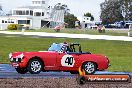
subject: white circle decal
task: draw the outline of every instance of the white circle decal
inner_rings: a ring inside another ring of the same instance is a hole
[[[61,60],[61,65],[64,66],[69,67],[73,67],[75,62],[74,57],[71,55],[64,55]]]

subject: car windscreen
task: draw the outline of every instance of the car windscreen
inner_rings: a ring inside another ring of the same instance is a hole
[[[60,52],[64,51],[66,47],[65,46],[65,45],[60,43],[60,44],[53,43],[49,49],[47,50],[49,51],[53,51]]]

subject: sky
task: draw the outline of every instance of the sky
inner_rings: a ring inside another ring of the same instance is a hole
[[[101,11],[100,8],[100,3],[104,2],[106,0],[50,0],[49,3],[49,5],[54,5],[58,3],[60,3],[68,5],[69,9],[70,9],[70,13],[74,14],[75,16],[80,17],[84,15],[84,13],[90,12],[95,18],[95,20],[99,20],[100,12]],[[2,5],[4,11],[7,12],[14,8],[22,6],[26,6],[30,5],[32,0],[0,0],[0,4]]]

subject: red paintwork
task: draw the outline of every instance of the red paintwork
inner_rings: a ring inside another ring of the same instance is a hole
[[[50,70],[54,71],[52,70],[63,71],[78,71],[78,69],[81,65],[82,66],[83,63],[88,61],[95,62],[98,66],[98,70],[103,70],[107,69],[109,64],[109,60],[107,59],[108,58],[102,55],[90,54],[69,54],[72,55],[74,57],[75,61],[75,63],[73,67],[65,67],[61,65],[61,58],[65,55],[67,54],[65,53],[59,53],[51,51],[52,52],[48,51],[44,51],[42,52],[16,52],[12,54],[14,58],[19,55],[23,53],[24,55],[24,57],[21,63],[18,63],[20,68],[27,67],[29,60],[33,58],[34,57],[38,57],[43,61],[44,65],[44,69],[46,70]]]

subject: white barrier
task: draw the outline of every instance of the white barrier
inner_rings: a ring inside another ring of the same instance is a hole
[[[0,30],[3,30],[2,26],[0,26]]]
[[[132,24],[129,25],[129,29],[128,36],[131,37],[132,37]]]
[[[22,28],[22,31],[21,31],[24,36],[25,29],[26,28]]]
[[[132,24],[129,25],[129,30],[132,30]]]

